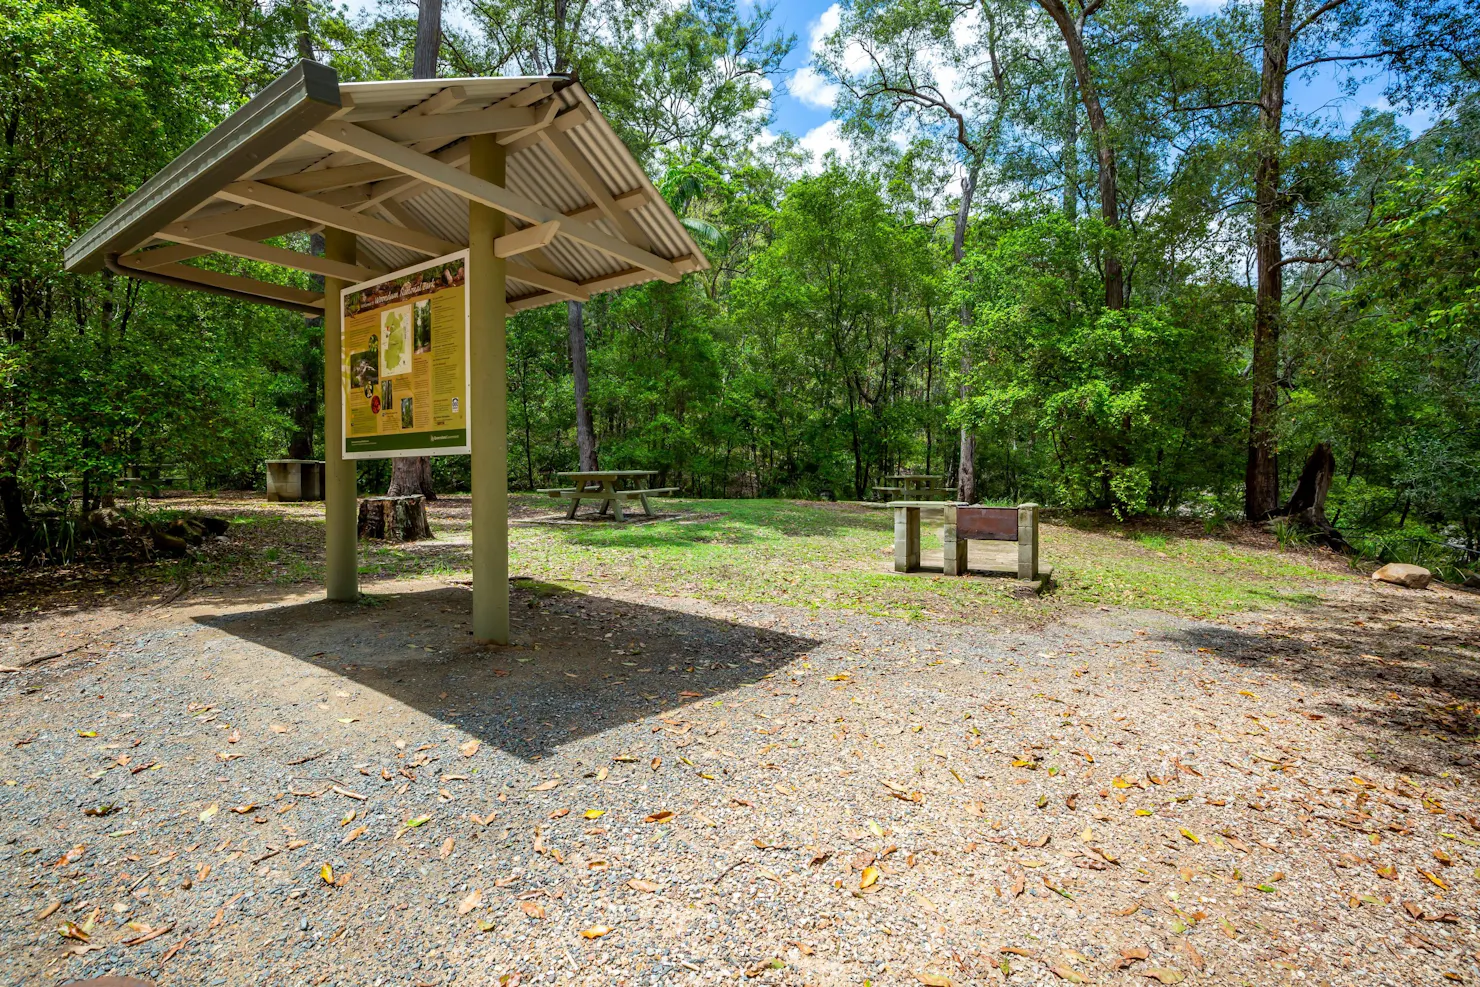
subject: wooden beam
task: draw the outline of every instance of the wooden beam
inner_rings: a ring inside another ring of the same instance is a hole
[[[256,206],[184,219],[166,226],[157,234],[162,238],[176,240],[227,233],[243,234],[250,228],[284,221],[285,217],[282,211]],[[315,201],[335,206],[345,206],[366,200],[368,194],[363,187],[328,191],[315,197]]]
[[[157,273],[181,280],[222,288],[266,298],[273,298],[323,308],[323,295],[309,291],[180,264],[167,264],[152,269]],[[118,258],[118,263],[125,268],[136,267],[130,254]]]
[[[168,263],[172,263],[210,254],[215,251],[209,248],[192,246],[187,243],[176,243],[168,245],[134,252],[128,256],[135,262],[128,266],[140,269],[150,269]],[[241,230],[238,235],[245,240],[263,240],[306,229],[310,224],[298,218],[287,218],[271,223]]]
[[[560,220],[530,226],[498,238],[493,245],[496,257],[506,258],[544,247],[552,241],[560,229]]]
[[[399,202],[389,198],[379,203],[379,207],[397,223],[405,228],[425,233],[429,233],[424,224],[419,220],[403,205]]]
[[[649,201],[646,191],[642,189],[635,189],[613,197],[612,201],[621,209],[628,211],[633,211],[646,205]],[[566,212],[565,217],[576,219],[587,219],[600,216],[605,213],[595,202]]]
[[[528,127],[512,132],[502,134],[499,139],[500,144],[509,145],[538,133],[548,127],[556,118],[561,105],[558,101],[552,100],[542,107],[536,108],[538,115],[535,123]]]
[[[582,106],[578,105],[562,111],[555,117],[550,126],[562,133],[590,121],[590,113]],[[540,130],[524,135],[513,135],[506,145],[507,153],[512,155],[540,144]]]
[[[358,185],[394,176],[397,172],[382,165],[361,163],[347,166],[308,171],[260,179],[264,183],[292,192],[307,193]]]
[[[653,272],[664,281],[677,282],[681,275],[671,262],[652,253],[604,233],[581,221],[566,219],[561,212],[494,184],[482,180],[351,124],[332,120],[324,126],[307,132],[303,138],[321,146],[352,151],[368,159],[382,163],[429,183],[532,224],[561,220],[561,234],[593,248]]]
[[[617,206],[605,183],[566,133],[547,131],[541,134],[541,138],[550,149],[557,160],[563,164],[606,218],[610,220],[627,241],[646,250],[651,250],[651,243],[626,210]]]
[[[354,125],[395,142],[407,142],[437,139],[444,141],[476,134],[526,130],[538,124],[543,114],[538,110],[526,107],[491,109],[433,116],[402,116],[387,120],[366,120]]]
[[[336,261],[227,234],[223,234],[189,241],[190,245],[205,248],[211,251],[254,260],[356,283],[367,280],[375,274],[373,270],[353,264]]]
[[[218,193],[220,197],[246,205],[260,206],[374,239],[404,247],[433,256],[462,249],[457,244],[331,205],[320,199],[299,195],[257,182],[237,182],[227,186]],[[358,129],[349,124],[337,124],[343,127]]]
[[[426,99],[397,115],[398,118],[433,115],[445,112],[467,100],[468,96],[466,88],[460,84],[443,88]]]
[[[521,263],[507,266],[507,278],[534,285],[563,298],[580,301],[588,301],[591,293],[575,282]]]

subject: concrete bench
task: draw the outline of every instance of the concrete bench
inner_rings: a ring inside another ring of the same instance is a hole
[[[566,518],[573,518],[581,500],[602,501],[598,514],[604,515],[610,507],[617,521],[625,521],[622,503],[639,502],[646,516],[653,516],[647,497],[679,492],[680,487],[664,487],[658,488],[624,489],[612,491],[597,489],[561,488],[540,488],[536,492],[545,494],[553,499],[566,499],[571,501],[566,513]]]
[[[1038,538],[1038,504],[1028,503],[1013,507],[974,507],[966,504],[925,501],[893,501],[888,504],[895,511],[894,566],[898,572],[911,572],[920,570],[920,511],[925,510],[942,510],[943,572],[947,575],[960,576],[968,570],[968,541],[1008,541],[1017,543],[1017,578],[1025,580],[1039,579]]]

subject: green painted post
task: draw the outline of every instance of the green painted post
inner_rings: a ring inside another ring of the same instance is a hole
[[[326,550],[325,559],[327,599],[334,601],[355,601],[358,595],[357,564],[357,516],[356,462],[342,458],[344,435],[343,415],[344,389],[340,293],[350,282],[326,276],[324,330],[325,460],[324,493],[326,520]],[[325,228],[325,258],[350,263],[356,261],[356,238],[354,234],[333,228]]]
[[[504,214],[479,203],[469,202],[469,262],[466,282],[469,293],[471,398],[470,417],[472,457],[473,629],[475,641],[507,645],[510,633],[508,571],[506,392],[505,283],[506,261],[494,256],[494,241],[505,232]],[[470,137],[469,175],[502,186],[505,181],[505,151],[493,133]]]

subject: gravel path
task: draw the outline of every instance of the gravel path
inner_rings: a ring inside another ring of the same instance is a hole
[[[36,985],[117,972],[177,985],[710,984],[1253,983],[1411,984],[1476,979],[1480,828],[1474,748],[1480,596],[1358,587],[1322,606],[1213,625],[1146,613],[1098,611],[1040,629],[932,625],[759,607],[736,613],[698,602],[516,583],[516,645],[488,651],[470,645],[467,588],[430,580],[376,587],[376,605],[329,605],[308,597],[185,599],[152,611],[50,617],[43,636],[81,635],[92,645],[0,680],[0,983]]]

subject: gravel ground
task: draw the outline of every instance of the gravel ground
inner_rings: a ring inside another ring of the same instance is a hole
[[[75,610],[0,628],[12,641],[6,660],[82,645],[65,655],[0,679],[0,983],[34,985],[117,972],[169,984],[508,985],[1212,983],[1410,984],[1476,980],[1480,840],[1475,739],[1480,596],[1447,590],[1419,593],[1354,584],[1322,605],[1209,624],[1132,611],[1098,610],[1040,628],[928,624],[765,607],[738,610],[595,587],[587,594],[516,582],[516,644],[503,650],[471,645],[467,587],[427,580],[377,586],[373,605],[329,605],[306,595],[188,597],[138,610]]]

